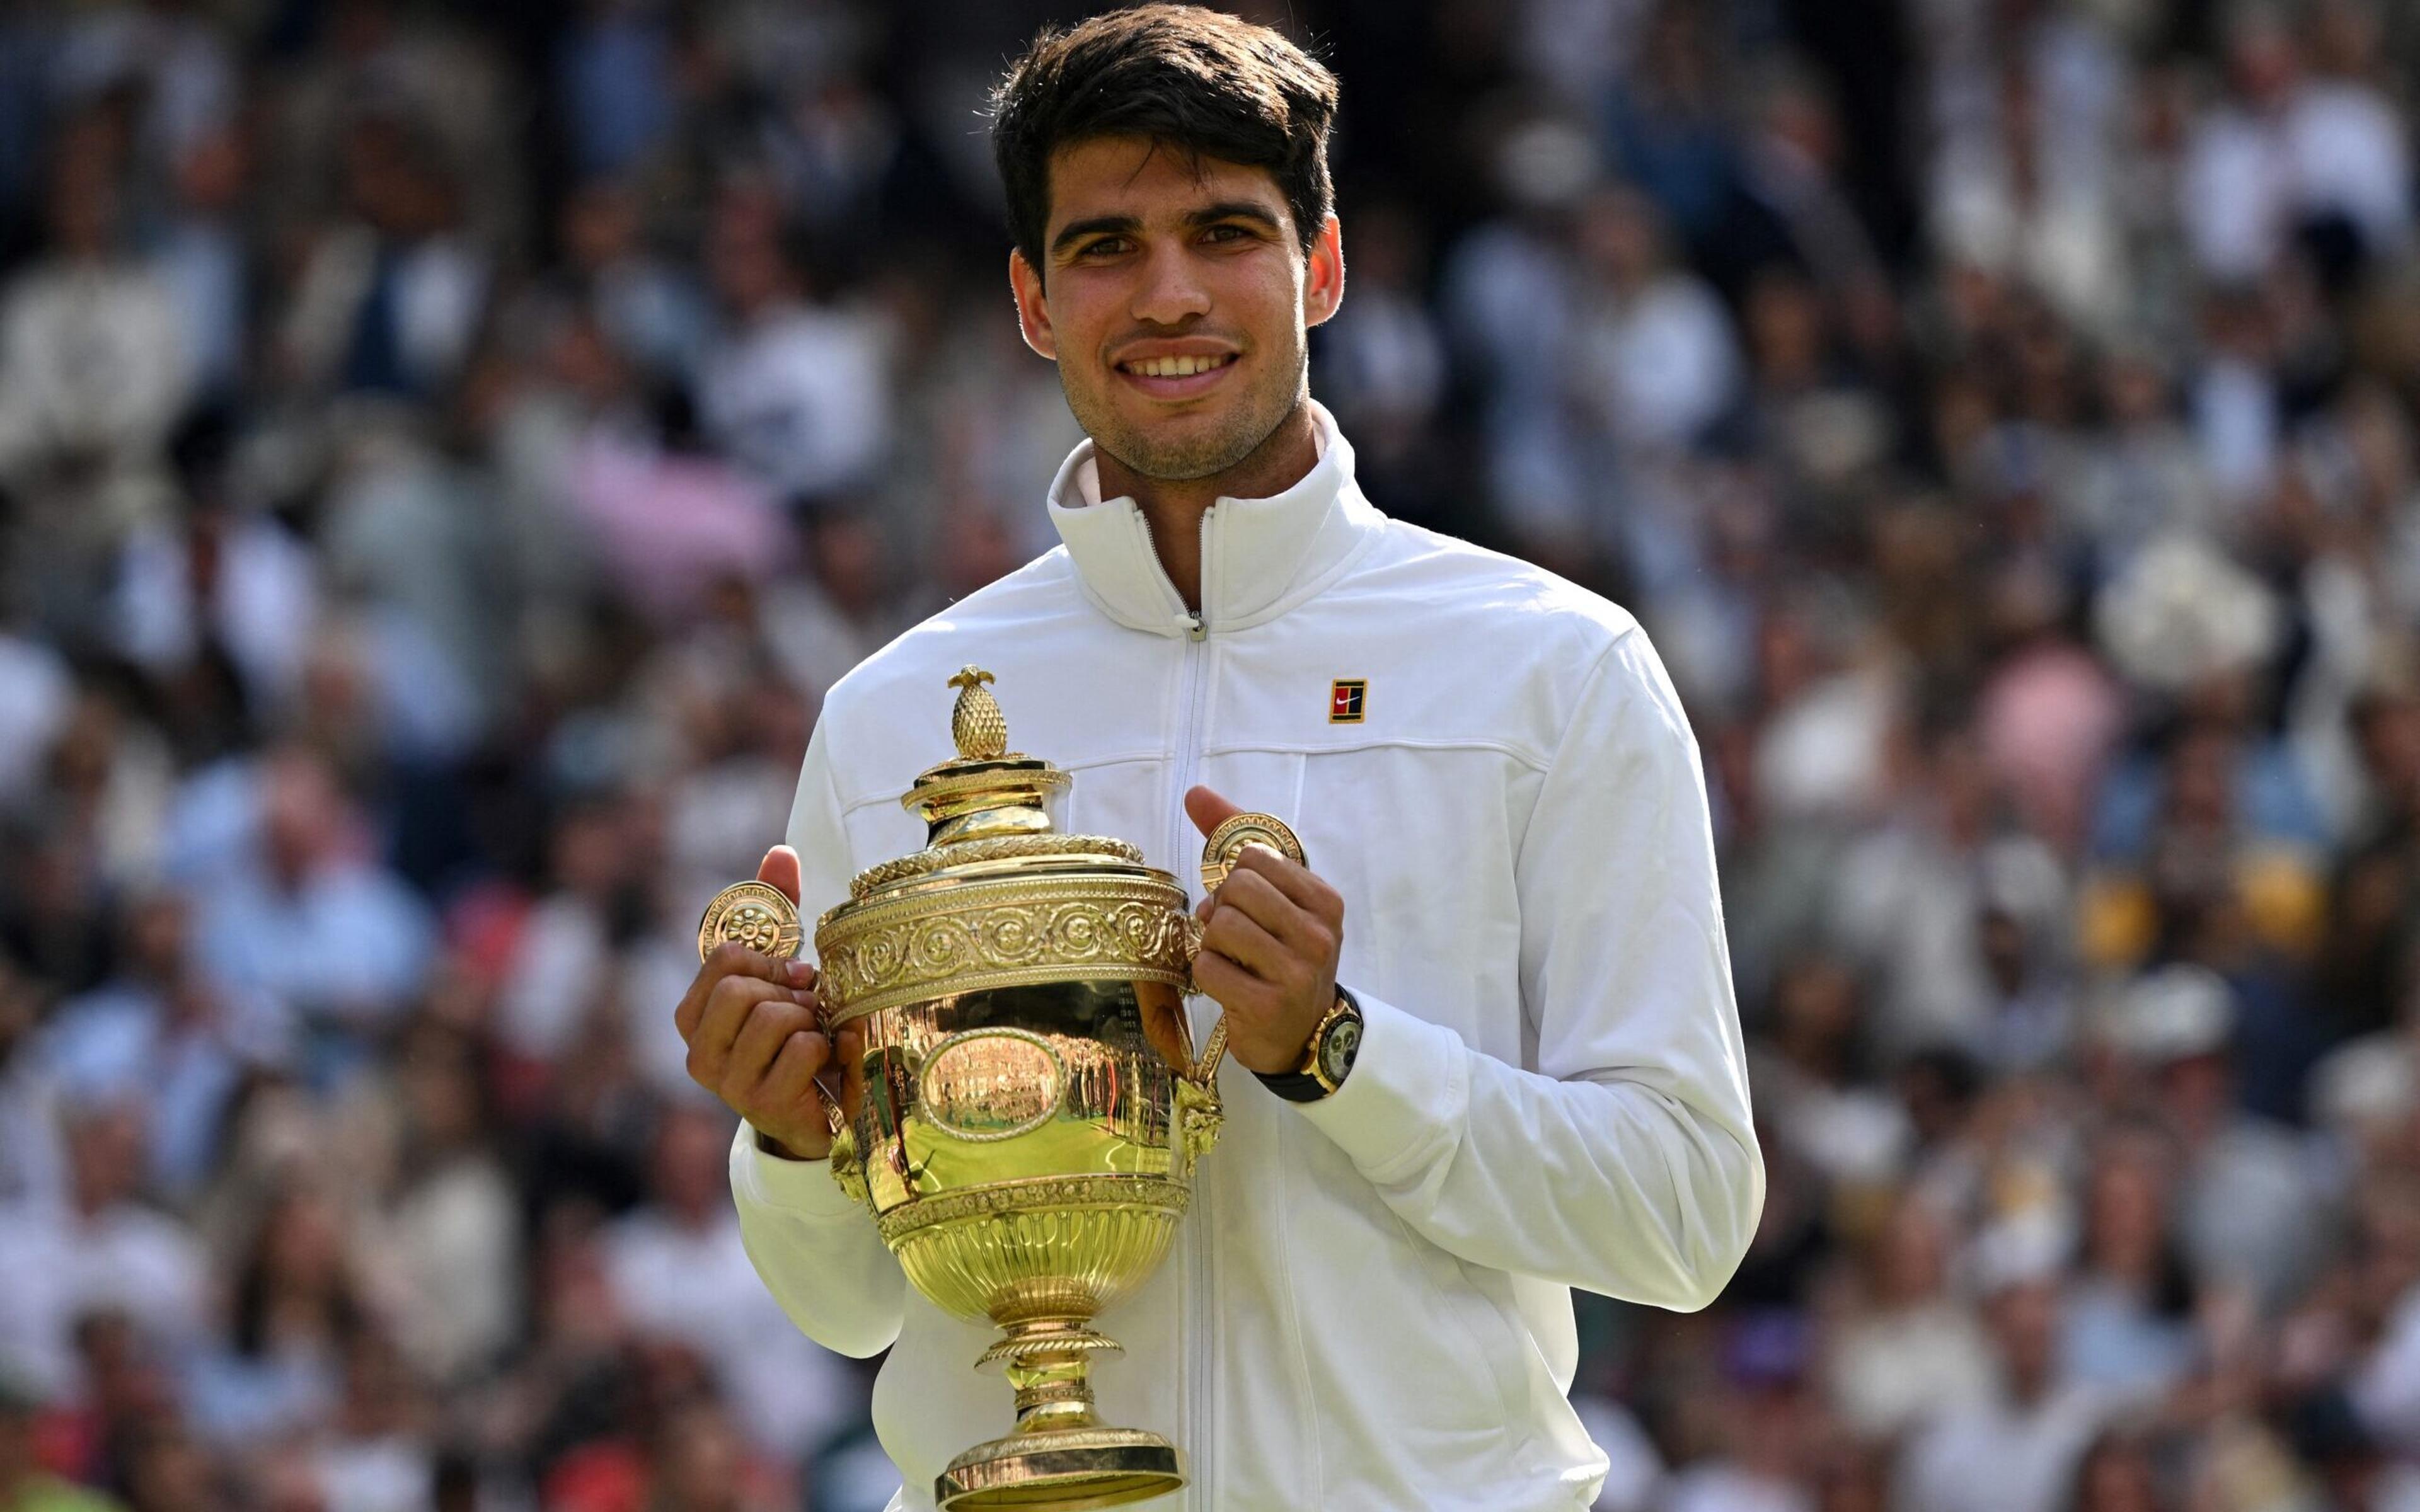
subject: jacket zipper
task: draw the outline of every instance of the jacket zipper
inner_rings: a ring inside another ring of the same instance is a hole
[[[1212,1335],[1211,1298],[1214,1283],[1212,1237],[1215,1233],[1208,1182],[1196,1171],[1187,1251],[1186,1295],[1187,1320],[1180,1337],[1187,1376],[1185,1402],[1186,1437],[1191,1472],[1191,1505],[1205,1512],[1215,1504],[1211,1481],[1214,1368],[1209,1350]],[[1136,521],[1186,625],[1173,799],[1168,854],[1172,859],[1184,854],[1189,820],[1183,802],[1197,775],[1206,655],[1209,552],[1208,536],[1215,503],[1202,518],[1201,611],[1185,610],[1139,509]]]

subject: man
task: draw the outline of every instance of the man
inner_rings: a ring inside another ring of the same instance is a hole
[[[1583,1508],[1606,1467],[1564,1398],[1576,1355],[1569,1287],[1690,1309],[1717,1293],[1747,1245],[1762,1198],[1696,749],[1663,668],[1624,611],[1530,566],[1387,519],[1355,487],[1352,449],[1307,391],[1306,332],[1338,308],[1344,271],[1324,156],[1336,81],[1276,33],[1202,8],[1149,6],[1041,38],[999,89],[994,136],[1016,239],[1009,270],[1027,343],[1057,363],[1071,409],[1089,434],[1053,483],[1047,506],[1065,545],[909,631],[833,687],[807,754],[788,838],[763,873],[818,909],[844,897],[851,872],[922,845],[896,796],[914,772],[949,754],[947,676],[970,661],[993,670],[1015,742],[1073,773],[1067,827],[1134,840],[1156,865],[1188,875],[1206,831],[1241,807],[1275,812],[1303,838],[1308,868],[1254,850],[1209,903],[1198,980],[1232,1026],[1226,1127],[1171,1259],[1107,1320],[1126,1352],[1094,1368],[1105,1417],[1165,1434],[1190,1454],[1189,1508]],[[867,1217],[830,1180],[814,1073],[854,1046],[815,1031],[814,969],[725,949],[676,1010],[693,1075],[746,1118],[731,1177],[758,1273],[805,1332],[845,1354],[892,1350],[875,1390],[876,1425],[917,1508],[952,1454],[1009,1427],[1007,1394],[970,1367],[989,1338],[915,1294]]]
[[[2069,1378],[2058,1357],[2059,1300],[2050,1279],[2019,1273],[1987,1276],[1987,1316],[1999,1356],[1996,1387],[1985,1399],[1956,1404],[1913,1433],[1900,1466],[1897,1505],[1917,1512],[2055,1512],[2069,1504],[2077,1465],[2102,1427],[2129,1404],[2112,1392]]]

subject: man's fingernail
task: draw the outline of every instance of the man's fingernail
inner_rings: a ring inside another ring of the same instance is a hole
[[[784,968],[789,981],[795,985],[804,985],[813,980],[814,974],[812,964],[801,959],[793,959],[786,962]]]

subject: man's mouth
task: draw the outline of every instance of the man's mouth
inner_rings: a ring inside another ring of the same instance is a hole
[[[1172,398],[1188,396],[1216,385],[1226,369],[1233,365],[1239,354],[1227,352],[1215,354],[1152,357],[1127,360],[1115,364],[1117,371],[1138,388],[1156,397]]]

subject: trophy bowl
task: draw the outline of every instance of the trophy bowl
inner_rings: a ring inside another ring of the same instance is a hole
[[[936,1500],[950,1510],[1106,1507],[1165,1494],[1186,1483],[1183,1454],[1160,1435],[1107,1425],[1095,1411],[1088,1371],[1094,1355],[1119,1349],[1092,1320],[1146,1279],[1166,1256],[1189,1199],[1194,1165],[1215,1143],[1220,1120],[1214,1081],[1225,1041],[1221,1024],[1196,1058],[1184,1003],[1201,932],[1182,887],[1123,840],[1058,833],[1049,810],[1066,777],[1047,762],[1007,751],[1005,722],[979,669],[954,676],[956,758],[926,770],[901,800],[928,825],[926,848],[862,872],[814,928],[827,1026],[859,1026],[861,1048],[843,1071],[849,1119],[835,1118],[832,1175],[869,1210],[911,1284],[942,1310],[1001,1331],[975,1365],[1001,1366],[1016,1396],[1014,1431],[957,1455],[936,1482]],[[1249,837],[1301,852],[1281,822],[1264,819]],[[771,928],[735,900],[729,930]],[[1212,887],[1239,843],[1203,860]]]

